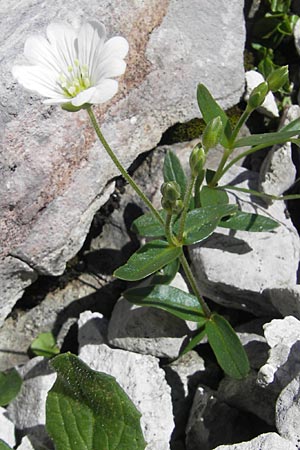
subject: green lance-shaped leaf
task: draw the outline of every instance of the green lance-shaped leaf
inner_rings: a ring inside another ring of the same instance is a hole
[[[203,186],[200,193],[200,199],[202,207],[227,204],[229,203],[229,199],[228,195],[225,190],[223,190],[207,187],[209,186]]]
[[[164,160],[163,173],[165,182],[173,181],[177,182],[180,187],[181,191],[181,196],[183,199],[186,189],[186,177],[184,171],[178,158],[172,151],[168,151],[166,155]]]
[[[0,439],[0,450],[13,450],[11,447],[7,445],[4,441]]]
[[[165,285],[150,285],[146,287],[131,288],[124,292],[124,297],[130,302],[138,305],[155,307],[166,311],[184,320],[196,322],[200,324],[205,322],[207,319],[204,314],[199,302],[196,297],[177,288]]]
[[[231,126],[228,117],[224,111],[214,99],[207,88],[203,84],[199,84],[197,90],[197,97],[199,108],[202,114],[204,120],[207,125],[213,118],[220,117],[223,125],[223,131],[220,140],[221,144],[226,148],[230,148],[230,140],[232,132]]]
[[[235,215],[221,220],[218,225],[223,228],[227,228],[235,230],[242,230],[252,232],[264,232],[271,231],[278,227],[280,224],[274,220],[268,217],[252,213],[242,212],[244,211],[238,211]]]
[[[22,379],[16,369],[12,369],[7,372],[0,372],[0,406],[4,406],[10,403],[18,394],[21,388],[22,384]]]
[[[289,139],[300,134],[300,129],[294,130],[293,129],[286,131],[281,131],[272,133],[256,134],[239,139],[235,142],[234,146],[235,148],[247,146],[251,146],[262,145],[265,147],[277,144],[281,144],[291,140]]]
[[[199,323],[200,327],[197,331],[195,335],[192,337],[188,343],[181,352],[179,356],[179,357],[182,356],[190,351],[194,348],[202,341],[206,334],[205,323],[204,324]]]
[[[293,131],[297,131],[295,132],[300,133],[300,118],[297,118],[290,122],[286,125],[284,127],[280,128],[280,132]]]
[[[165,266],[157,272],[155,274],[151,280],[151,284],[168,284],[173,280],[177,273],[180,267],[180,261],[179,259],[175,259],[175,260]]]
[[[159,240],[155,240],[148,243],[131,256],[125,265],[118,268],[114,273],[115,276],[123,280],[134,281],[142,279],[161,269],[163,267],[179,257],[182,251],[182,247],[174,247],[169,245],[166,241]]]
[[[237,335],[229,323],[221,316],[217,314],[213,314],[210,319],[206,323],[205,328],[209,343],[213,350],[219,364],[225,373],[233,378],[240,379],[244,378],[248,373],[250,369],[247,355]]]
[[[154,217],[152,213],[148,212],[139,217],[135,219],[131,226],[131,230],[137,234],[141,236],[152,237],[163,237],[165,234],[165,230],[163,225]],[[166,211],[163,210],[159,212],[164,221],[166,217]]]
[[[56,345],[56,341],[52,333],[51,332],[48,332],[44,333],[40,333],[37,337],[32,343],[30,347],[31,350],[35,355],[42,356],[50,358],[56,355],[60,352],[59,348]]]
[[[237,205],[222,205],[212,206],[208,206],[201,208],[195,209],[189,212],[188,212],[185,223],[184,233],[184,237],[183,241],[185,245],[190,245],[201,241],[209,236],[215,230],[218,225],[221,218],[233,214],[237,211]]]
[[[140,414],[127,395],[112,376],[92,370],[76,356],[69,353],[60,355],[54,358],[51,363],[57,373],[57,380],[48,394],[46,405],[46,428],[55,445],[56,450],[143,450],[146,446],[140,426]]]

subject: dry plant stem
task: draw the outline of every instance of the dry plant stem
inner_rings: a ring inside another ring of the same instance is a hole
[[[208,306],[203,298],[200,293],[197,286],[195,279],[184,253],[182,253],[180,257],[180,262],[184,270],[186,276],[192,289],[192,290],[196,296],[203,310],[205,317],[210,318],[211,314],[211,312]]]
[[[141,190],[124,168],[111,148],[105,139],[101,131],[94,114],[90,106],[87,110],[93,126],[98,137],[104,148],[122,175],[139,196],[148,207],[156,219],[162,224],[164,224],[163,220],[159,213],[148,198],[144,194]]]

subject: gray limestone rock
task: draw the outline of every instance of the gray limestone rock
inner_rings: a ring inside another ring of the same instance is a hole
[[[279,433],[282,437],[292,442],[298,450],[300,447],[300,432],[299,428],[300,414],[300,375],[298,374],[283,390],[280,394],[277,401],[276,406],[276,426]]]
[[[288,316],[283,319],[275,319],[264,325],[265,335],[267,342],[270,347],[269,357],[267,363],[263,366],[261,368],[258,374],[258,381],[261,386],[265,387],[269,385],[279,394],[284,387],[287,386],[300,371],[300,321],[291,316]]]
[[[229,307],[250,311],[256,315],[279,315],[270,301],[269,296],[264,294],[265,289],[273,287],[288,287],[296,284],[300,248],[298,235],[290,220],[285,217],[285,207],[283,203],[277,202],[267,208],[261,201],[242,192],[233,191],[230,197],[232,201],[236,202],[243,211],[262,214],[279,222],[280,226],[271,232],[261,232],[233,231],[218,227],[215,233],[203,242],[189,248],[192,266],[202,294],[219,303]],[[240,188],[257,189],[257,174],[240,168],[234,167],[227,172],[219,185],[232,184]]]
[[[288,316],[293,316],[300,320],[300,285],[298,284],[293,285],[295,286],[271,288],[265,290],[263,295],[268,295],[273,306],[280,312],[283,317]]]
[[[191,329],[195,329],[195,324],[186,322],[160,309],[148,307],[144,307],[132,304],[123,298],[121,298],[116,305],[114,309],[109,323],[108,334],[108,339],[110,345],[139,353],[160,357],[177,358]],[[170,285],[178,288],[188,293],[187,286],[181,275],[178,272]]]
[[[288,142],[284,144],[274,146],[268,153],[261,166],[259,178],[259,190],[265,193],[278,196],[284,193],[287,189],[291,187],[295,180],[296,174],[296,168],[292,159],[292,144]],[[281,122],[280,128],[286,125],[300,116],[300,107],[297,105],[292,105],[286,110]]]
[[[30,440],[26,435],[25,437],[23,437],[20,444],[17,448],[17,450],[35,450]]]
[[[15,446],[16,442],[15,435],[15,428],[13,423],[7,416],[7,412],[5,408],[0,407],[0,440],[4,441],[7,444],[12,447]]]
[[[164,372],[159,366],[159,361],[154,356],[142,355],[118,349],[112,349],[103,343],[103,318],[97,313],[90,313],[86,312],[81,318],[79,322],[79,336],[78,336],[80,348],[79,357],[94,370],[97,370],[114,376],[120,385],[125,391],[142,414],[141,424],[145,439],[148,444],[146,450],[169,450],[169,443],[174,426],[172,408],[170,387],[166,383]],[[89,332],[90,322],[92,322],[92,328]],[[81,331],[84,330],[84,336]]]
[[[23,383],[20,391],[18,395],[9,405],[7,409],[8,416],[18,430],[23,434],[29,434],[32,441],[36,441],[45,444],[49,443],[49,437],[45,430],[45,405],[47,394],[54,383],[56,375],[50,368],[47,360],[41,357],[35,357],[18,370],[23,379]]]
[[[262,434],[248,442],[242,442],[238,444],[228,445],[222,445],[215,448],[214,450],[297,450],[293,444],[287,440],[283,438],[276,433],[270,432],[271,433]]]
[[[188,120],[199,115],[195,94],[197,83],[201,82],[207,85],[223,107],[227,108],[237,103],[242,93],[244,80],[243,57],[245,34],[242,2],[238,0],[203,0],[200,5],[198,0],[143,0],[139,2],[110,0],[100,2],[96,0],[68,3],[60,0],[52,4],[39,0],[35,2],[14,0],[2,5],[1,52],[5,57],[1,66],[1,82],[0,127],[2,138],[1,156],[0,227],[3,246],[1,253],[1,271],[9,271],[10,255],[22,261],[37,273],[55,275],[62,274],[66,263],[81,247],[95,212],[105,201],[108,194],[107,185],[117,172],[97,141],[85,111],[71,114],[54,107],[43,105],[37,96],[24,91],[12,78],[11,71],[13,64],[24,62],[23,49],[25,39],[32,34],[44,34],[48,22],[63,20],[75,24],[78,20],[92,17],[105,23],[109,36],[120,34],[128,39],[130,46],[127,71],[121,80],[119,93],[112,102],[94,110],[104,134],[124,165],[128,167],[139,154],[152,148],[158,143],[163,132],[174,123]],[[1,321],[12,307],[16,297],[2,294],[13,286],[7,278],[1,285]],[[24,284],[19,282],[15,289],[21,294]]]

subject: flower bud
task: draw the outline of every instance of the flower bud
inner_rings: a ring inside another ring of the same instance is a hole
[[[175,200],[177,201],[173,204],[172,211],[175,214],[179,214],[182,210],[184,205],[182,200],[180,198],[179,200]]]
[[[193,148],[193,149],[190,155],[189,162],[192,176],[194,177],[198,176],[204,165],[206,160],[206,155],[204,150],[200,143]]]
[[[283,66],[273,71],[267,78],[267,82],[270,90],[274,92],[278,91],[278,90],[286,84],[289,80],[289,71],[288,66]]]
[[[249,107],[253,110],[257,108],[262,105],[269,90],[269,88],[268,83],[264,81],[254,88],[251,93],[248,100],[248,107]]]
[[[163,209],[167,211],[168,213],[172,213],[173,205],[175,203],[171,202],[163,197],[162,197],[161,201],[161,205]]]
[[[172,203],[176,202],[180,197],[181,195],[181,191],[180,187],[178,183],[174,181],[170,181],[162,184],[161,188],[161,192],[163,196],[164,199]]]
[[[207,125],[204,131],[202,138],[202,143],[206,151],[207,151],[211,148],[215,147],[218,143],[222,132],[223,130],[223,126],[222,121],[220,116],[213,118]]]

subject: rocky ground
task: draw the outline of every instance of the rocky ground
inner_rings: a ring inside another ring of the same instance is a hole
[[[33,356],[28,350],[33,339],[41,332],[52,331],[61,350],[75,353],[92,368],[114,376],[142,413],[141,422],[148,450],[290,450],[300,449],[300,380],[300,294],[298,274],[300,244],[298,231],[299,207],[281,202],[266,203],[242,194],[231,197],[246,210],[259,212],[280,221],[281,226],[271,233],[226,232],[222,227],[202,244],[191,247],[189,258],[200,288],[210,305],[226,317],[237,331],[250,359],[251,371],[246,379],[237,381],[225,376],[219,368],[207,343],[203,341],[195,350],[176,360],[192,326],[159,310],[134,306],[121,297],[127,283],[115,279],[111,274],[141,243],[130,230],[131,222],[143,212],[144,205],[117,175],[95,139],[84,112],[71,115],[45,106],[15,85],[9,77],[10,67],[21,53],[25,34],[33,31],[42,33],[45,25],[56,16],[73,21],[72,7],[57,1],[54,9],[38,2],[24,2],[19,8],[8,7],[10,14],[4,25],[15,32],[2,44],[7,60],[3,66],[1,116],[0,127],[3,133],[3,156],[1,168],[1,223],[2,243],[0,313],[0,370],[17,367],[24,380],[20,394],[8,407],[0,409],[0,438],[19,450],[52,448],[45,431],[45,398],[55,379],[46,359]],[[161,168],[166,151],[172,149],[187,168],[188,156],[196,141],[170,145],[170,126],[198,117],[195,90],[198,81],[206,84],[225,109],[237,105],[244,94],[244,81],[251,87],[253,73],[244,74],[243,59],[245,28],[242,2],[219,0],[201,2],[180,0],[140,2],[138,7],[129,0],[125,2],[83,2],[78,16],[98,15],[112,30],[126,36],[132,45],[131,61],[117,101],[98,113],[104,133],[136,180],[157,207],[160,203]],[[243,161],[243,167],[234,167],[227,175],[226,182],[279,195],[291,188],[299,171],[295,149],[287,144],[271,148],[262,165],[262,155]],[[265,113],[273,121],[279,114],[274,98],[270,98],[256,119],[259,124],[265,121]],[[300,116],[300,107],[296,104],[285,110],[281,124]],[[214,168],[218,158],[218,148],[209,153],[208,167]],[[183,275],[178,274],[172,283],[188,291]],[[300,54],[300,25],[295,32],[295,42]]]

